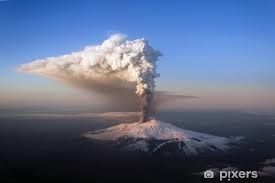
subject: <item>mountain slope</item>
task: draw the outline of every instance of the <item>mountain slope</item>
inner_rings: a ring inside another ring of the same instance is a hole
[[[121,124],[108,128],[95,131],[88,132],[83,135],[89,139],[103,141],[111,143],[128,150],[138,150],[146,152],[156,152],[161,150],[167,151],[171,151],[171,149],[178,151],[181,151],[188,155],[192,155],[197,154],[200,152],[213,151],[224,151],[229,149],[232,144],[239,142],[240,138],[232,138],[220,137],[188,130],[182,129],[171,124],[153,119],[149,121],[144,123],[135,122],[130,124]]]

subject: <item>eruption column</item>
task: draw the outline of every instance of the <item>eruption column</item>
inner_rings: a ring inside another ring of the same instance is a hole
[[[140,122],[144,122],[149,121],[149,118],[151,114],[151,102],[153,98],[153,93],[149,91],[146,91],[145,93],[140,96],[140,106],[142,114],[140,121]]]
[[[136,83],[136,93],[140,100],[140,107],[142,112],[142,116],[140,121],[144,122],[149,119],[151,103],[154,94],[155,84],[155,78],[160,75],[156,72],[156,62],[161,54],[160,52],[152,48],[144,38],[133,40],[127,40],[125,35],[121,34],[115,34],[99,45],[89,46],[80,51],[60,56],[36,60],[26,64],[21,65],[18,70],[23,72],[40,75],[82,88],[91,90],[100,93],[104,93],[114,98],[119,95],[123,95],[124,91],[134,90],[133,83]]]

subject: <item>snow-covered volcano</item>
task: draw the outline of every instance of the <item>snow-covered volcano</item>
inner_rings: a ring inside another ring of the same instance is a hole
[[[108,142],[124,149],[131,150],[138,150],[148,152],[155,152],[164,150],[168,151],[172,149],[177,151],[181,151],[188,155],[193,155],[197,154],[201,152],[214,151],[224,151],[229,149],[231,145],[239,142],[240,138],[238,137],[234,138],[230,138],[215,136],[183,129],[175,126],[171,124],[153,119],[144,123],[136,122],[128,124],[124,123],[108,128],[95,131],[87,132],[83,136],[93,140],[103,141]]]

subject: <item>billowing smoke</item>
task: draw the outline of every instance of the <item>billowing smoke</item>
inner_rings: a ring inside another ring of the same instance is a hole
[[[155,85],[155,78],[159,76],[156,71],[156,62],[161,54],[161,53],[150,46],[147,41],[142,38],[131,41],[126,39],[126,36],[121,34],[114,34],[108,39],[104,41],[101,45],[89,46],[80,51],[56,57],[49,57],[45,59],[38,60],[22,65],[19,69],[20,71],[44,76],[70,84],[92,90],[96,92],[105,94],[113,97],[118,96],[122,96],[132,90],[135,84],[135,93],[140,99],[140,106],[142,113],[141,122],[147,121],[150,114],[151,103],[154,95]],[[122,103],[125,101],[119,101]]]

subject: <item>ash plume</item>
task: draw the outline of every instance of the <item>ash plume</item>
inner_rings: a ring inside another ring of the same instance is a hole
[[[161,55],[160,52],[152,48],[144,38],[133,40],[127,40],[126,36],[122,34],[114,34],[100,45],[88,46],[81,51],[55,57],[49,57],[45,59],[40,59],[20,66],[18,70],[22,72],[44,76],[56,80],[69,84],[96,92],[110,98],[127,94],[135,88],[135,92],[140,100],[140,108],[142,112],[141,122],[143,122],[149,119],[151,103],[154,95],[155,87],[155,78],[160,75],[156,72],[156,62]]]

